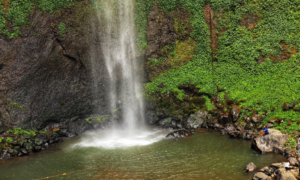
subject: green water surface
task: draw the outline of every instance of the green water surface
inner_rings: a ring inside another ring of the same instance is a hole
[[[45,178],[60,174],[67,173],[66,175],[49,178],[55,180],[110,180],[133,179],[141,179],[150,180],[154,179],[169,180],[227,180],[251,179],[253,175],[248,175],[243,172],[243,169],[247,163],[254,162],[259,168],[275,162],[283,161],[283,157],[276,154],[271,154],[261,155],[250,149],[250,141],[246,141],[235,139],[231,139],[226,136],[222,136],[218,133],[214,132],[197,132],[191,137],[177,140],[171,139],[165,139],[150,145],[112,149],[108,149],[97,147],[80,147],[74,145],[83,140],[83,137],[79,137],[68,139],[45,151],[37,153],[33,153],[29,156],[0,161],[0,180],[20,180]]]

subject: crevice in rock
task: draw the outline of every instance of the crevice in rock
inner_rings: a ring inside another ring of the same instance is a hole
[[[62,55],[69,59],[76,62],[78,60],[76,58],[68,54],[64,54]]]

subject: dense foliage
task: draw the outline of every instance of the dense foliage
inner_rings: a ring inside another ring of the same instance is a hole
[[[49,12],[52,13],[58,8],[64,7],[71,4],[72,3],[76,1],[74,0],[10,0],[8,9],[7,8],[7,15],[5,15],[6,13],[4,13],[3,8],[4,4],[0,1],[0,34],[6,35],[7,36],[11,38],[17,37],[17,36],[21,35],[20,28],[22,26],[28,26],[28,19],[33,8],[36,6],[43,11]],[[8,22],[11,23],[11,28],[7,27]]]
[[[300,17],[300,1],[296,0],[240,0],[236,1],[212,0],[159,0],[158,4],[166,13],[173,10],[177,6],[182,6],[193,14],[193,20],[191,24],[193,31],[189,36],[197,41],[197,46],[196,51],[191,61],[183,66],[176,68],[162,74],[152,82],[146,85],[146,90],[148,94],[173,92],[177,92],[177,96],[180,100],[185,96],[184,92],[177,87],[186,83],[194,84],[199,88],[201,92],[213,95],[218,94],[223,100],[225,95],[232,100],[242,102],[241,106],[248,109],[247,111],[243,110],[241,115],[249,115],[254,111],[261,113],[269,113],[263,122],[266,123],[272,118],[280,118],[285,120],[283,123],[275,124],[279,130],[290,131],[296,130],[300,132],[300,126],[296,123],[300,117],[300,113],[293,110],[284,111],[282,107],[285,102],[286,104],[295,103],[299,107],[300,99],[299,95],[300,93],[300,55],[294,52],[300,51],[300,35],[299,33],[300,25],[299,21]],[[203,11],[204,7],[208,2],[216,14],[214,17],[218,24],[215,30],[218,35],[218,47],[215,53],[216,62],[212,62],[212,52],[210,46],[210,34],[208,26],[205,22]],[[249,16],[258,21],[251,28],[248,28],[241,24]],[[291,57],[286,58],[284,62],[279,62],[284,53],[290,54],[294,51]]]
[[[146,49],[147,45],[146,37],[147,35],[147,16],[154,4],[154,1],[152,0],[136,0],[135,16],[136,26],[139,33],[138,35],[137,42],[140,49],[141,50],[142,50]]]

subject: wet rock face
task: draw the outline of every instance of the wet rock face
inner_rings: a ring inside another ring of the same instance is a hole
[[[29,29],[23,29],[20,37],[14,39],[10,39],[4,36],[0,36],[0,62],[1,66],[0,71],[0,127],[20,126],[26,129],[41,129],[50,123],[63,121],[77,115],[86,114],[90,113],[95,105],[105,101],[105,91],[94,92],[94,88],[90,79],[91,66],[90,47],[96,47],[98,37],[91,37],[94,33],[91,31],[101,25],[95,21],[90,19],[93,15],[83,10],[82,7],[89,7],[88,1],[82,1],[74,5],[64,9],[57,13],[51,14],[38,11],[32,13],[30,18],[32,25]],[[64,22],[67,26],[64,38],[59,34],[57,26],[60,22]],[[101,62],[101,54],[99,54],[99,72],[104,71],[104,62]],[[98,98],[94,99],[93,93],[97,93]],[[105,80],[100,80],[104,86]]]
[[[147,51],[146,56],[150,58],[159,58],[159,55],[161,48],[165,46],[174,42],[175,42],[176,36],[174,25],[174,19],[169,15],[164,13],[158,6],[158,5],[153,6],[153,10],[149,13],[148,17],[147,36],[147,40],[149,43],[147,49]]]
[[[146,118],[148,123],[151,124],[156,124],[154,123],[158,122],[159,118],[155,111],[151,110],[149,111],[147,111],[146,114]]]
[[[269,134],[264,136],[259,136],[253,140],[252,144],[251,145],[252,148],[257,150],[261,152],[262,153],[269,152],[273,152],[274,149],[279,147],[283,147],[284,144],[288,138],[288,135],[281,132],[277,130],[273,129],[269,129]]]

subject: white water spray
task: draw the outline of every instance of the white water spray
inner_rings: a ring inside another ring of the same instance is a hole
[[[100,146],[109,148],[140,145],[147,145],[160,140],[164,136],[155,136],[157,131],[150,132],[145,129],[144,122],[144,107],[141,87],[141,83],[138,72],[139,65],[143,62],[138,62],[138,58],[136,58],[135,26],[134,17],[134,0],[99,0],[97,4],[101,7],[98,13],[99,20],[103,26],[104,32],[100,38],[105,43],[102,43],[102,53],[104,57],[109,79],[109,101],[111,114],[119,108],[121,109],[122,118],[121,122],[122,122],[121,126],[115,127],[111,130],[105,132],[101,131],[97,138],[90,138],[89,141],[84,141],[79,145],[84,146]],[[100,74],[96,74],[95,78],[102,75]],[[93,74],[98,71],[94,69]]]

